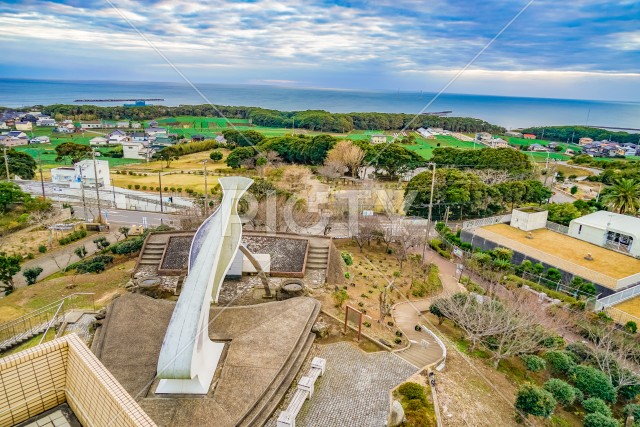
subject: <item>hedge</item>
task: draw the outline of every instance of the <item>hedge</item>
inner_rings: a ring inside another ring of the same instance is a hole
[[[68,235],[63,238],[59,239],[58,241],[60,245],[66,245],[73,242],[81,239],[87,236],[87,232],[84,230],[77,230],[79,231],[75,231]]]

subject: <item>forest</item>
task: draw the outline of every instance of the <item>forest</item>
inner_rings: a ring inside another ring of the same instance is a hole
[[[577,143],[580,138],[586,137],[591,138],[595,141],[602,140],[609,140],[621,143],[634,143],[636,144],[640,142],[640,135],[626,132],[616,132],[604,129],[581,126],[553,126],[549,127],[532,127],[521,130],[524,133],[528,133],[535,134],[538,139],[541,139],[562,142],[567,141]]]
[[[416,129],[420,127],[439,127],[451,131],[472,133],[479,132],[504,133],[506,129],[476,118],[462,117],[447,117],[398,113],[378,113],[372,112],[332,113],[321,110],[291,111],[282,111],[252,107],[236,106],[182,105],[174,107],[152,105],[139,107],[80,105],[55,104],[46,106],[33,106],[25,109],[36,109],[56,119],[93,120],[97,119],[112,120],[146,120],[177,116],[224,117],[231,119],[250,119],[254,125],[269,127],[288,128],[293,127],[325,132],[338,132],[343,133],[355,130],[381,130]]]

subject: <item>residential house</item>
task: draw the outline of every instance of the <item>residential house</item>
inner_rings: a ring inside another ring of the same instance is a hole
[[[476,140],[479,141],[483,142],[484,141],[490,141],[493,137],[491,133],[485,132],[480,132],[476,134]]]
[[[116,128],[130,128],[130,122],[128,121],[117,121],[115,125],[116,125]]]
[[[151,127],[146,129],[145,128],[145,133],[149,136],[155,136],[161,134],[166,134],[167,132],[166,128]]]
[[[80,128],[83,129],[100,129],[103,127],[101,121],[83,121],[85,122],[80,122]]]
[[[0,130],[5,130],[9,129],[9,127],[6,123],[5,121],[0,121]]]
[[[123,157],[129,159],[133,159],[148,160],[154,155],[155,151],[148,141],[142,142],[126,141],[122,143],[123,149]]]
[[[534,143],[529,146],[529,151],[540,152],[544,152],[548,149],[540,144]]]
[[[227,142],[225,138],[221,133],[219,136],[218,134],[215,138],[216,141],[221,144],[226,144],[226,142]]]
[[[523,138],[525,139],[529,139],[533,140],[536,139],[536,135],[534,134],[523,134]]]
[[[201,134],[195,134],[191,136],[191,140],[195,142],[202,141],[204,141],[206,138],[206,136]]]
[[[371,144],[382,144],[387,142],[387,137],[383,134],[373,134],[370,136],[370,140]]]
[[[520,138],[522,138],[523,134],[521,132],[509,131],[508,131],[504,133],[506,134],[504,135],[508,136]]]
[[[491,138],[487,143],[487,145],[491,148],[508,148],[510,147],[509,143],[501,138]]]
[[[0,143],[6,147],[12,147],[26,145],[29,143],[27,136],[24,132],[20,131],[13,131],[1,136]]]
[[[63,126],[58,126],[55,131],[61,133],[71,133],[75,132],[76,129],[73,123],[69,123],[65,124],[61,125]]]
[[[36,143],[45,144],[51,143],[50,142],[50,137],[48,136],[40,136],[33,138],[28,142],[32,144]]]
[[[149,128],[154,128],[158,127],[158,122],[154,120],[151,120],[149,123]]]
[[[40,117],[39,117],[36,123],[37,126],[46,127],[53,127],[57,124],[56,120],[47,116],[42,116]]]
[[[568,235],[575,238],[600,246],[631,254],[636,257],[640,257],[640,218],[604,211],[599,211],[594,213],[575,219],[570,222]]]
[[[135,122],[131,124],[131,128],[135,129],[139,129],[143,126],[140,123],[136,122]]]
[[[80,188],[82,185],[95,186],[96,181],[100,187],[111,186],[110,173],[108,161],[104,160],[95,160],[95,165],[93,159],[86,159],[74,164],[72,168],[68,166],[51,169],[51,179],[54,184],[69,184],[71,188]],[[97,180],[96,178],[97,171]]]
[[[93,138],[89,141],[91,146],[102,146],[110,144],[108,139],[104,137],[99,136]]]
[[[123,131],[119,130],[115,130],[107,135],[107,137],[109,144],[121,144],[125,141],[129,139],[128,138],[127,134]]]
[[[19,122],[15,122],[15,126],[16,130],[23,131],[32,131],[33,129],[33,123],[30,121],[17,121]]]
[[[154,141],[154,145],[170,146],[175,144],[175,140],[170,137],[171,136],[165,135],[157,135]]]
[[[133,132],[128,135],[130,140],[132,141],[139,142],[143,142],[148,140],[148,139],[147,135],[143,132]]]
[[[579,138],[578,143],[578,144],[582,146],[583,145],[589,144],[594,142],[595,141],[591,138],[587,137],[586,137]]]
[[[105,129],[112,129],[117,127],[115,121],[111,121],[103,120],[101,121],[102,125],[102,128]]]

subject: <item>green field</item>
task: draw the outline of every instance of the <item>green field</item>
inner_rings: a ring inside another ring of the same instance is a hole
[[[445,135],[437,135],[435,139],[427,139],[420,137],[416,137],[417,144],[413,145],[402,145],[407,149],[415,152],[427,160],[431,159],[433,155],[433,150],[438,147],[443,148],[448,147],[466,149],[477,149],[485,147],[481,144],[474,144],[473,142],[461,141],[451,136]]]

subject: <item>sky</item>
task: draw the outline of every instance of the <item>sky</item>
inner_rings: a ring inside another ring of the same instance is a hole
[[[351,1],[261,0],[246,1],[200,0],[70,0],[64,1],[0,0],[0,31],[2,43],[0,77],[74,80],[191,81],[195,83],[264,84],[300,87],[403,91],[446,92],[516,96],[633,101],[640,101],[640,1],[580,0],[389,0]]]

